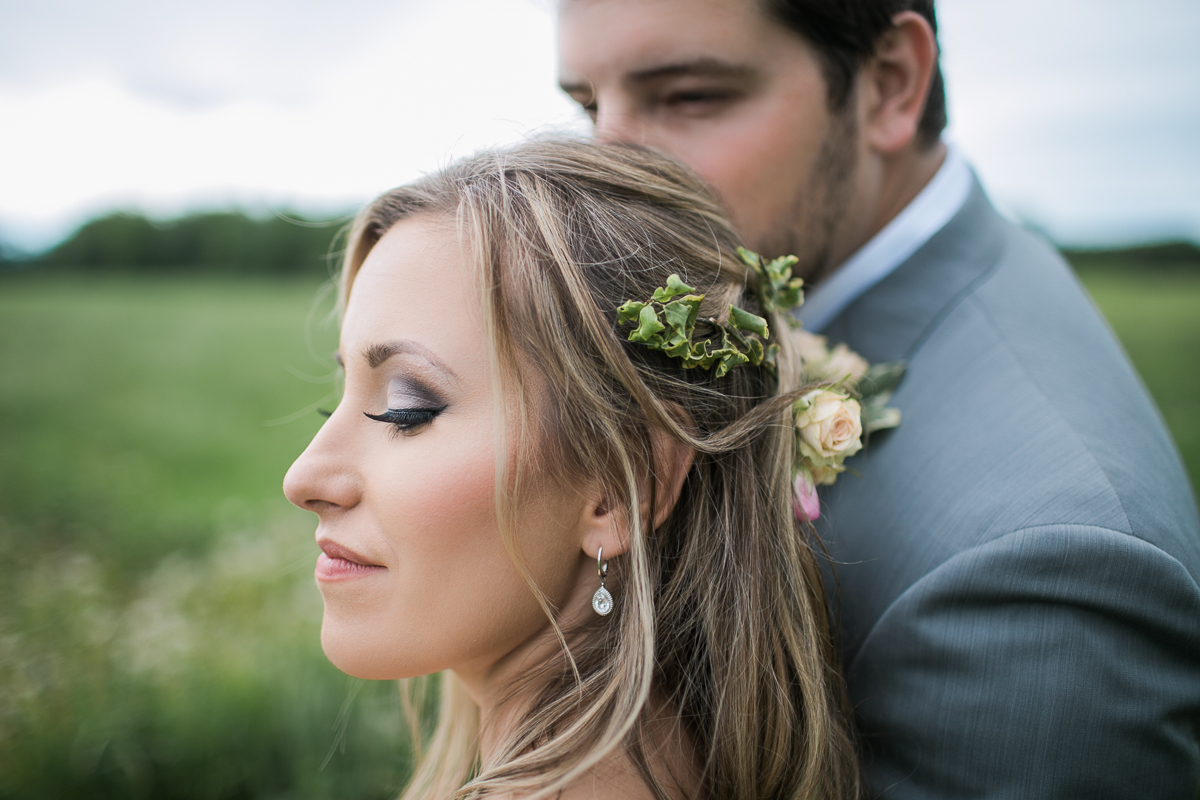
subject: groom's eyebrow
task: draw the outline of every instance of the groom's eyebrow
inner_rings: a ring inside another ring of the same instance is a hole
[[[634,70],[621,78],[624,83],[639,86],[674,77],[702,77],[741,80],[748,80],[757,75],[757,69],[748,65],[735,63],[711,57],[701,57],[693,59],[663,63]],[[559,85],[561,90],[572,96],[590,95],[593,90],[592,84],[585,79],[563,78]]]
[[[756,71],[748,65],[735,63],[711,57],[702,57],[694,59],[657,65],[633,71],[626,76],[626,81],[635,84],[642,84],[673,77],[699,77],[745,79],[754,75]]]

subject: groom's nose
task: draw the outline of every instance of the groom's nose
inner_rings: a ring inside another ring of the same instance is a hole
[[[644,145],[653,145],[648,139],[648,130],[644,119],[627,104],[619,102],[609,102],[598,105],[594,128],[596,139],[601,142],[621,142]]]

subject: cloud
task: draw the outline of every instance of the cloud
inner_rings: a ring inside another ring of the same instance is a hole
[[[581,128],[583,119],[556,90],[552,0],[343,0],[205,0],[41,0],[0,6],[0,235],[27,248],[42,246],[88,216],[118,206],[169,214],[198,206],[291,207],[340,210],[481,146],[515,139],[542,126]],[[1200,149],[1193,144],[1200,117],[1200,7],[1194,0],[1061,0],[938,0],[953,137],[972,160],[998,205],[1036,222],[1064,241],[1116,241],[1171,234],[1200,237]]]
[[[1008,0],[1003,3],[981,3],[976,0],[942,0],[938,5],[951,114],[951,136],[967,150],[994,198],[1017,215],[1030,218],[1065,242],[1115,243],[1153,237],[1189,235],[1200,240],[1200,150],[1195,144],[1200,117],[1200,9],[1193,0],[1149,0],[1133,5],[1121,0]]]
[[[404,0],[344,0],[336,4],[314,0],[108,0],[104,3],[75,0],[40,0],[34,3],[7,3],[0,15],[0,80],[10,84],[43,86],[101,74],[136,94],[158,102],[186,108],[205,107],[246,100],[276,103],[297,103],[308,99],[319,76],[354,52],[370,31],[389,27],[409,10]]]
[[[0,219],[9,220],[4,231],[26,249],[40,246],[91,214],[113,207],[136,207],[166,215],[196,206],[228,205],[342,209],[477,148],[518,138],[545,125],[575,125],[582,118],[556,89],[552,17],[528,0],[443,0],[404,8],[402,15],[357,14],[354,33],[304,66],[303,78],[276,79],[276,73],[253,65],[276,57],[245,45],[230,64],[251,64],[240,80],[232,66],[215,66],[224,57],[219,49],[178,59],[179,70],[154,70],[155,48],[133,55],[101,51],[48,77],[17,81],[12,72],[0,72],[0,118],[15,122],[0,129]],[[298,39],[278,47],[292,65],[313,42]],[[173,42],[196,42],[204,38],[201,33],[180,34]],[[172,30],[193,21],[191,12],[175,19]],[[260,12],[257,31],[271,17]]]

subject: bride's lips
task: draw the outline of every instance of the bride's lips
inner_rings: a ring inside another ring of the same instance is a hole
[[[316,565],[315,576],[318,581],[338,581],[367,576],[382,571],[386,571],[386,567],[371,562],[359,554],[331,540],[325,540],[317,542],[323,552],[318,558]]]

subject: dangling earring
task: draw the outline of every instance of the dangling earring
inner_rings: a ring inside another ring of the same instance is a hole
[[[593,596],[592,601],[592,606],[595,612],[601,616],[605,616],[609,614],[613,607],[613,597],[604,585],[608,567],[607,561],[602,561],[602,547],[599,547],[597,557],[597,571],[600,578],[601,584]]]

